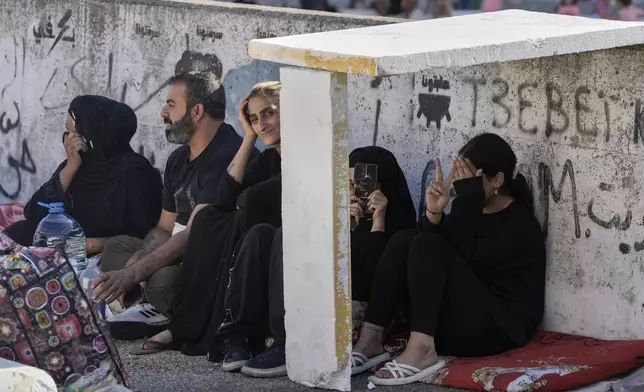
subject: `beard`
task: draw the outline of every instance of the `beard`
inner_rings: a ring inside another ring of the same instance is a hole
[[[167,119],[163,122],[170,125],[170,126],[166,128],[166,138],[170,143],[183,145],[188,143],[196,130],[196,126],[193,122],[188,113],[185,114],[180,120],[173,122]]]

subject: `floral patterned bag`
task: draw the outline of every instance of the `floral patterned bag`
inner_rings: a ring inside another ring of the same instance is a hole
[[[0,357],[10,360],[37,367],[49,373],[62,391],[94,391],[110,385],[127,387],[127,381],[119,355],[108,332],[89,303],[70,264],[64,255],[50,248],[22,248],[0,233]]]

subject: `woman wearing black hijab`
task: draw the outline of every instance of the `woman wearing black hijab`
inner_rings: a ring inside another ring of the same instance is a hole
[[[255,377],[275,377],[286,375],[284,346],[285,344],[283,278],[282,230],[267,224],[261,224],[253,227],[246,235],[240,245],[230,272],[230,278],[225,301],[226,317],[217,336],[227,340],[222,369],[226,371],[241,371],[247,375]],[[378,165],[378,175],[379,189],[372,193],[366,206],[361,206],[358,199],[353,198],[351,208],[352,218],[359,221],[351,235],[351,275],[353,300],[368,300],[371,284],[377,263],[390,236],[398,230],[416,227],[415,211],[405,177],[392,153],[380,147],[366,147],[354,150],[350,156],[350,182],[353,183],[354,167],[359,163]],[[274,339],[272,346],[264,351],[264,342],[267,337]],[[361,219],[366,207],[372,212],[372,219]],[[262,353],[253,358],[253,351]]]
[[[26,220],[17,222],[3,232],[21,245],[31,245],[37,225],[49,212],[37,203],[63,202],[67,213],[80,223],[87,238],[87,254],[101,253],[103,241],[113,236],[124,235],[143,238],[150,229],[156,225],[161,209],[162,184],[160,174],[145,158],[131,150],[130,141],[137,130],[137,119],[135,113],[128,105],[100,96],[78,96],[70,104],[63,141],[67,158],[56,170],[51,178],[34,194],[26,205],[24,213]]]
[[[378,166],[378,174],[379,190],[370,195],[370,201],[375,202],[376,206],[371,206],[374,210],[382,196],[386,197],[384,210],[375,210],[371,219],[359,219],[359,223],[351,233],[351,268],[352,300],[363,302],[369,300],[371,287],[377,264],[390,236],[399,230],[412,228],[416,227],[416,217],[415,208],[409,192],[406,179],[394,155],[389,151],[380,147],[365,147],[354,150],[350,155],[350,177],[353,177],[353,169],[357,163],[368,164],[374,164]],[[351,212],[354,219],[361,217],[364,212],[357,198],[352,196]]]

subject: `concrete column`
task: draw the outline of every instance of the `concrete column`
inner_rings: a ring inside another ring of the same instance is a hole
[[[288,375],[291,380],[307,386],[350,391],[351,315],[350,282],[349,190],[348,177],[347,75],[305,69],[281,68],[282,87],[280,116],[282,140],[283,225],[286,350]]]

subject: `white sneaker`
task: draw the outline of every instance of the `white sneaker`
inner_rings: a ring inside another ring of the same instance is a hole
[[[115,315],[106,316],[106,320],[110,328],[110,332],[115,339],[122,340],[137,340],[154,335],[166,329],[171,321],[148,303],[141,303],[131,307],[119,314]]]

